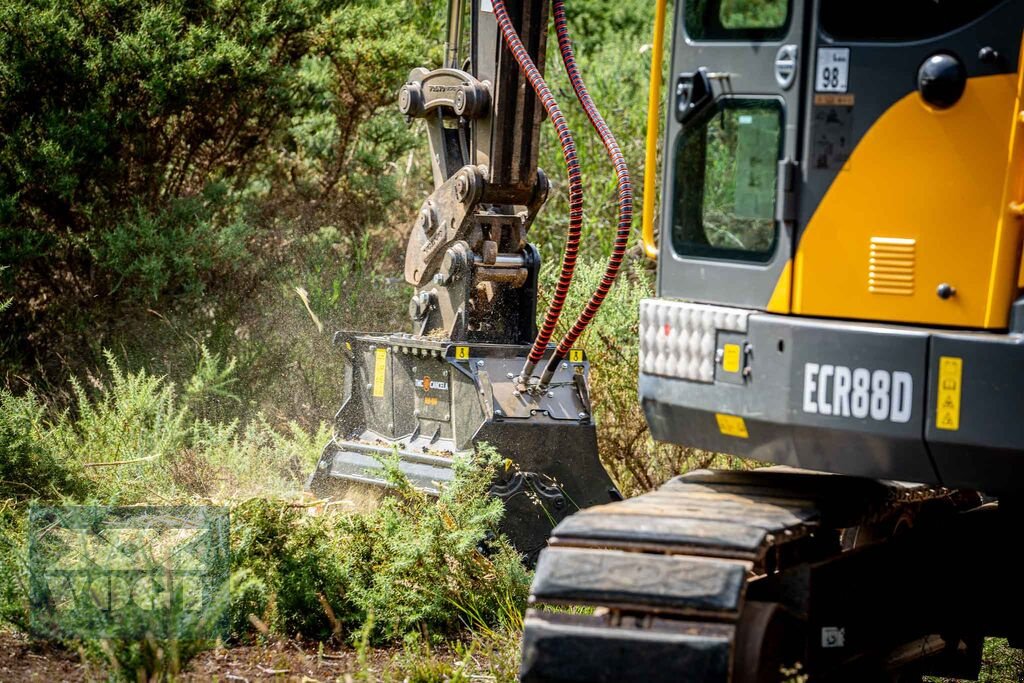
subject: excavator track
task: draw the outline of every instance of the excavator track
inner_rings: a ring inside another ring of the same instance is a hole
[[[829,475],[782,468],[748,471],[699,471],[673,479],[654,492],[581,511],[559,523],[539,560],[529,601],[557,609],[529,610],[524,631],[521,681],[653,681],[750,682],[798,680],[801,673],[816,672],[809,680],[898,680],[893,673],[921,657],[956,650],[962,654],[971,643],[918,635],[914,618],[872,628],[869,621],[878,600],[890,606],[906,599],[908,614],[929,611],[917,605],[911,560],[903,559],[908,572],[890,571],[878,591],[865,584],[885,564],[917,551],[914,544],[877,543],[933,519],[949,519],[979,505],[978,496],[933,486]],[[959,660],[949,666],[960,671],[966,667]]]

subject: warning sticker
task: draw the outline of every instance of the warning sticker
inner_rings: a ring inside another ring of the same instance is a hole
[[[739,416],[716,413],[715,416],[720,431],[723,435],[732,436],[745,439],[749,437],[744,419]]]
[[[569,354],[569,360],[574,363],[583,362],[584,358],[583,355],[583,351],[579,349],[570,349]]]
[[[936,413],[936,428],[956,432],[959,428],[962,381],[962,358],[956,357],[941,356],[939,360],[938,387]]]
[[[722,364],[723,370],[730,373],[737,373],[740,369],[740,364],[741,350],[739,344],[724,344]]]
[[[377,398],[383,398],[385,395],[385,387],[387,371],[387,350],[382,348],[375,351],[375,361],[373,391],[373,396]]]
[[[848,161],[853,145],[853,98],[837,101],[848,101],[850,104],[817,104],[818,96],[816,96],[813,109],[811,139],[812,145],[811,166],[815,169],[840,169],[849,170]],[[831,100],[823,98],[823,103]]]
[[[470,357],[469,350],[469,346],[456,346],[455,351],[455,359],[467,359]]]

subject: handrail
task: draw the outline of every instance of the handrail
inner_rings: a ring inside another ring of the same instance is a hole
[[[659,138],[659,114],[661,94],[664,33],[667,9],[667,0],[656,0],[655,19],[649,90],[645,162],[643,190],[642,225],[642,240],[644,253],[647,258],[657,261],[658,249],[654,235],[654,221],[657,167],[657,145]]]

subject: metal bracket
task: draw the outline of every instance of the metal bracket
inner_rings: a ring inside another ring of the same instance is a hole
[[[463,116],[467,118],[479,118],[489,113],[490,97],[490,82],[481,82],[465,71],[449,68],[430,70],[419,67],[410,72],[409,79],[399,92],[399,110],[406,116],[412,118],[422,118],[435,111],[443,108],[450,109],[455,116]]]

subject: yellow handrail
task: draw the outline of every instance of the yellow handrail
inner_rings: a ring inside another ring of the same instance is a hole
[[[662,82],[662,69],[664,34],[667,0],[656,0],[655,19],[648,103],[645,164],[643,193],[642,238],[644,252],[646,258],[657,260],[658,249],[654,235],[654,221],[657,167],[657,146],[659,139],[659,122],[660,94]]]

